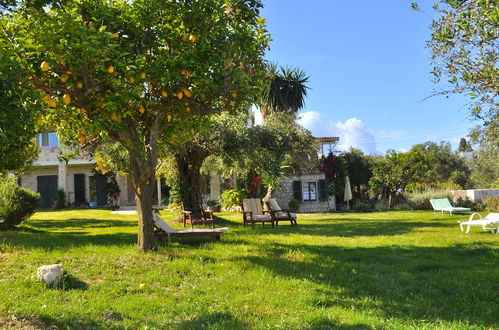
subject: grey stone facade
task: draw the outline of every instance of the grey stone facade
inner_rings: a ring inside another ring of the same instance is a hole
[[[85,186],[84,197],[86,203],[94,202],[91,197],[90,186],[90,179],[94,174],[95,161],[90,158],[79,158],[70,160],[68,163],[59,161],[58,156],[61,153],[65,153],[71,151],[67,147],[57,145],[52,147],[42,147],[37,160],[29,171],[19,176],[19,181],[21,186],[36,192],[41,190],[38,186],[38,177],[49,176],[57,176],[57,189],[62,190],[66,193],[67,203],[75,203],[75,174],[79,174],[84,176],[84,188]],[[135,204],[133,190],[130,194],[131,187],[129,178],[117,175],[117,181],[120,187],[121,192],[119,200],[116,201],[117,205],[131,205]]]

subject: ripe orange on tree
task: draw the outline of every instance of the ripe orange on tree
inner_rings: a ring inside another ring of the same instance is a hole
[[[49,70],[49,63],[47,61],[43,61],[40,66],[41,71],[45,72]]]

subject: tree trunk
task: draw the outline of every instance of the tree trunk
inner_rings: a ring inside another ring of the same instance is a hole
[[[154,228],[152,214],[152,201],[156,182],[155,175],[155,167],[149,169],[139,166],[137,162],[131,156],[131,169],[130,173],[135,193],[135,197],[137,205],[138,217],[138,243],[140,250],[144,252],[154,249],[156,246],[156,241],[153,229]]]
[[[128,150],[130,161],[130,175],[132,180],[138,212],[138,241],[139,249],[143,252],[153,250],[156,246],[156,240],[154,234],[154,228],[152,203],[153,195],[156,184],[156,167],[158,163],[158,141],[161,137],[160,130],[160,125],[166,116],[166,112],[163,112],[154,119],[149,131],[140,133],[135,122],[128,116],[126,120],[128,129],[115,132],[114,137],[119,142]]]
[[[203,150],[194,146],[189,146],[185,154],[176,154],[175,158],[178,170],[181,189],[182,199],[187,202],[201,202],[201,188],[202,182],[200,169],[207,155],[207,153]]]
[[[262,120],[265,122],[270,113],[270,107],[265,104],[263,104],[260,108],[260,112],[262,116]]]

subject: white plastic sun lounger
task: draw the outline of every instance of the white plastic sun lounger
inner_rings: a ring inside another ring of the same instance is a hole
[[[464,226],[467,226],[466,233],[469,233],[471,226],[478,226],[482,227],[484,231],[490,230],[494,233],[499,234],[499,213],[490,213],[484,218],[478,213],[473,213],[470,217],[468,221],[462,222],[459,223],[462,232],[464,232]],[[480,219],[473,220],[474,215],[478,215]],[[493,225],[498,225],[498,228],[494,229]]]
[[[171,227],[158,216],[157,214],[153,213],[153,219],[155,227],[155,235],[160,236],[167,236],[169,240],[173,237],[182,237],[203,236],[207,236],[211,237],[213,242],[219,241],[221,233],[223,233],[230,229],[229,227],[206,229],[193,229],[177,230]]]
[[[449,200],[450,199],[447,198],[443,199],[431,199],[430,202],[432,206],[435,211],[448,212],[451,214],[454,212],[468,212],[472,210],[469,208],[459,207],[455,207],[451,205]]]

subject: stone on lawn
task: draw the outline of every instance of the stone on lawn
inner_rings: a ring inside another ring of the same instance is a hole
[[[37,278],[42,282],[48,287],[57,287],[60,285],[63,275],[63,268],[62,264],[55,264],[51,265],[45,265],[38,268],[37,273]]]

